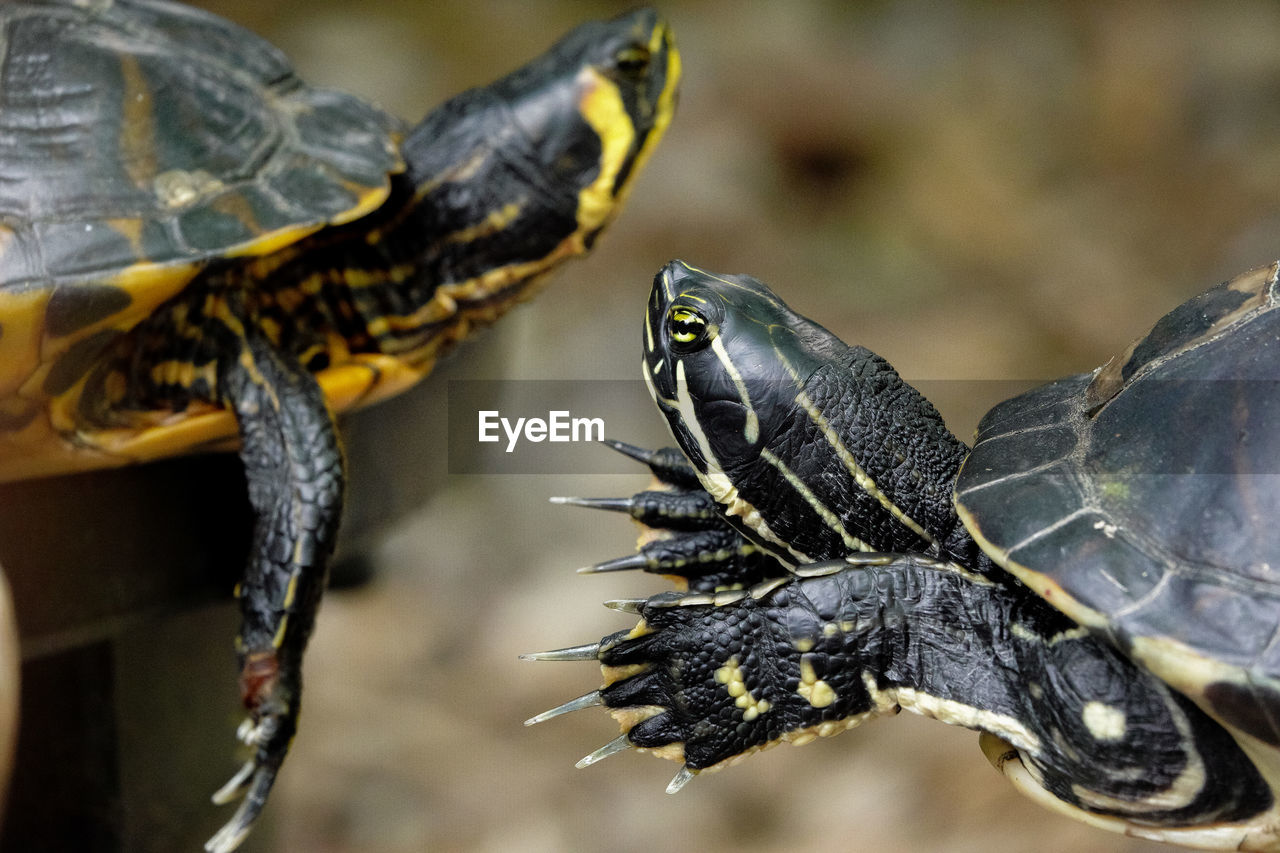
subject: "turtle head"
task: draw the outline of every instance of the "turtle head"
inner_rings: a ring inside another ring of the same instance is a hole
[[[653,9],[642,8],[609,20],[584,23],[566,35],[543,56],[495,84],[493,92],[509,104],[515,125],[526,139],[533,169],[549,177],[557,186],[572,190],[577,204],[576,217],[587,241],[611,218],[626,195],[634,178],[667,128],[673,114],[681,64],[670,27]]]
[[[711,274],[675,259],[655,276],[644,324],[644,374],[648,387],[685,453],[702,475],[741,477],[756,460],[762,448],[769,446],[794,423],[797,395],[813,373],[848,347],[823,327],[791,310],[763,283],[751,276]]]
[[[749,276],[713,274],[674,260],[655,276],[643,331],[645,380],[679,445],[730,522],[783,562],[793,564],[840,557],[857,550],[920,551],[935,546],[948,555],[973,543],[960,533],[953,546],[946,541],[958,527],[949,494],[966,447],[948,432],[936,410],[877,355],[862,347],[847,345],[823,327],[791,310],[765,284]]]
[[[504,304],[560,261],[586,252],[619,210],[635,178],[666,129],[675,108],[680,62],[669,26],[653,10],[641,9],[610,20],[585,23],[570,32],[541,56],[490,85],[464,92],[436,109],[411,131],[402,148],[409,180],[405,196],[410,215],[397,218],[403,245],[427,254],[419,260],[432,284],[479,281],[468,292],[487,305]]]

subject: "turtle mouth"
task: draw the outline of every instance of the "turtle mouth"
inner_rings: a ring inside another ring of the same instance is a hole
[[[643,332],[643,351],[642,370],[647,387],[656,404],[662,409],[676,406],[676,380],[663,335],[664,318],[676,294],[673,278],[682,261],[673,260],[664,266],[654,277],[644,319]]]

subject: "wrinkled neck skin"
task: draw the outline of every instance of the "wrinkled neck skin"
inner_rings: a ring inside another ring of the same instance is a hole
[[[456,321],[456,313],[474,312],[479,322],[489,322],[516,301],[554,265],[589,248],[589,237],[579,229],[577,182],[560,182],[539,162],[536,148],[515,120],[511,107],[486,90],[473,90],[440,107],[413,131],[403,147],[409,170],[394,180],[392,196],[371,228],[367,220],[333,234],[334,269],[345,270],[355,314],[375,325],[378,318],[405,317],[402,335],[376,335],[382,352],[401,353],[437,336],[439,323]]]
[[[1063,801],[1090,812],[1176,824],[1240,819],[1270,806],[1270,791],[1230,735],[1188,700],[1173,691],[1105,641],[1079,627],[1039,599],[930,561],[901,557],[884,565],[834,566],[839,572],[794,583],[769,604],[780,608],[789,642],[812,650],[801,657],[799,677],[817,696],[815,678],[825,681],[840,717],[857,721],[903,708],[950,723],[989,732],[1016,748],[1036,782]]]
[[[761,540],[784,562],[795,565],[836,558],[861,551],[913,552],[955,561],[976,573],[990,574],[994,568],[957,519],[950,495],[967,449],[946,427],[936,409],[881,358],[863,347],[849,347],[822,330],[826,337],[807,346],[821,348],[821,354],[795,362],[809,368],[795,377],[797,387],[779,396],[795,402],[764,419],[758,453],[721,456],[729,480],[737,485],[736,505],[728,505],[728,515],[753,539]],[[754,510],[764,524],[751,524],[746,506]]]

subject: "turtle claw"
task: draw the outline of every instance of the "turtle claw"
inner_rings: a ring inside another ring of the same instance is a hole
[[[243,799],[232,817],[205,845],[206,853],[231,853],[247,838],[254,823],[265,806],[267,796],[275,780],[278,770],[278,765],[262,763],[256,757],[246,763],[228,782],[213,795],[213,802],[224,805],[243,793]]]
[[[665,789],[666,793],[670,794],[674,794],[678,792],[691,780],[697,775],[699,771],[688,767],[687,765],[683,765]]]
[[[581,769],[596,763],[616,753],[634,748],[634,744],[630,740],[628,735],[624,733],[618,737],[581,759],[575,764],[576,768]]]
[[[605,561],[577,569],[578,574],[589,574],[644,569],[649,566],[649,559],[642,554],[634,554]]]
[[[609,609],[621,612],[640,615],[642,607],[651,599],[645,598],[628,598],[626,599],[616,599],[605,601],[604,606]]]
[[[631,513],[637,502],[632,498],[593,498],[566,496],[553,496],[548,499],[551,504],[574,506],[626,513]]]
[[[212,802],[216,805],[226,805],[242,794],[248,788],[248,781],[257,767],[257,762],[251,759],[242,766],[231,779],[214,793],[211,798]]]
[[[602,691],[595,690],[547,711],[541,713],[524,721],[525,727],[537,724],[564,714],[583,709],[603,705]]]
[[[566,661],[597,660],[600,649],[600,642],[548,651],[521,654],[519,659],[528,660]]]

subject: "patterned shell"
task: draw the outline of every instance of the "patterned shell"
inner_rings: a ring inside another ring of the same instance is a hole
[[[1280,742],[1280,438],[1280,264],[1237,277],[1181,305],[1159,321],[1150,333],[1095,373],[1064,379],[999,405],[987,415],[957,485],[957,503],[968,526],[993,556],[1043,597],[1081,623],[1105,632],[1141,663],[1236,728],[1275,748]]]
[[[20,393],[30,398],[42,370],[79,342],[106,331],[128,329],[183,287],[209,257],[262,254],[295,241],[325,225],[351,221],[378,207],[389,193],[389,175],[404,168],[397,149],[400,121],[351,96],[307,87],[295,75],[281,52],[255,35],[199,10],[152,0],[0,4],[0,312],[0,400]]]

